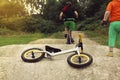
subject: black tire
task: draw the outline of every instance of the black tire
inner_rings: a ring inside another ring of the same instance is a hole
[[[38,62],[39,61],[44,57],[45,53],[39,52],[44,50],[37,48],[31,48],[26,50],[21,54],[21,56],[22,60],[26,62]]]
[[[75,53],[75,54],[70,55],[67,59],[68,64],[71,66],[76,68],[85,67],[89,65],[93,62],[93,60],[92,56],[86,53],[82,53],[81,52],[80,57],[78,56],[79,55]],[[79,62],[79,58],[81,59],[81,62]],[[87,59],[85,61],[82,59]],[[74,60],[77,59],[76,61]]]

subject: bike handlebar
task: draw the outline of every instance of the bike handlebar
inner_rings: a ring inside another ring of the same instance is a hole
[[[81,52],[83,52],[83,48],[82,39],[82,35],[79,33],[78,37],[79,35],[79,42],[78,46],[81,47]]]
[[[79,41],[82,42],[82,36],[79,32]]]

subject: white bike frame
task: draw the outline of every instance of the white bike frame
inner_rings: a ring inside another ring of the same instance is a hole
[[[50,56],[57,56],[57,55],[62,55],[62,54],[70,53],[70,52],[77,52],[78,56],[80,56],[80,53],[82,53],[83,52],[82,37],[81,37],[81,34],[79,34],[79,41],[81,43],[81,46],[76,46],[74,49],[64,50],[59,52],[55,52],[55,53],[54,52],[51,53],[51,52],[44,50],[43,51],[39,51],[45,53],[45,57],[47,57],[47,56],[50,55]],[[80,50],[81,47],[81,50]],[[49,54],[47,55],[47,54]]]
[[[53,52],[51,53],[47,51],[40,51],[45,53],[45,56],[46,58],[48,53],[50,56],[55,56],[64,54],[72,52],[77,52],[80,57],[80,47],[75,47],[77,48],[66,50],[65,50],[58,52],[53,53],[55,52]]]

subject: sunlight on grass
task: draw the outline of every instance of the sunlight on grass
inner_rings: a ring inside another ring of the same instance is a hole
[[[32,41],[43,38],[59,38],[57,39],[63,38],[63,34],[60,32],[56,33],[47,34],[39,33],[33,33],[35,34],[29,33],[30,34],[26,33],[18,34],[14,35],[0,36],[0,46],[10,45],[15,44],[27,44]]]
[[[10,36],[1,36],[0,39],[0,46],[14,44],[26,44],[30,42],[31,41],[45,37],[45,35],[43,34],[36,33],[34,34],[23,34]]]
[[[103,45],[107,45],[108,47],[108,36],[107,36],[100,34],[96,33],[93,31],[85,31],[85,32],[90,39],[95,41]],[[117,40],[116,41],[115,47],[117,48],[120,48],[120,46]]]
[[[108,36],[106,36],[96,33],[93,31],[85,31],[85,32],[90,39],[95,41],[103,45],[108,45]]]

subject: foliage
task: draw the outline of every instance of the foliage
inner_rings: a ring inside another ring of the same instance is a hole
[[[88,30],[96,32],[100,34],[103,34],[107,36],[108,34],[108,25],[106,26],[102,26],[101,23],[102,20],[104,15],[105,11],[107,5],[110,0],[102,0],[98,1],[94,0],[90,0],[87,6],[89,7],[85,9],[86,11],[84,12],[87,12],[86,15],[85,19],[79,23],[78,27],[76,28],[79,30]]]
[[[1,0],[0,3],[0,16],[8,17],[13,16],[21,16],[26,15],[26,12],[22,4],[21,5],[17,3],[13,2],[9,2],[8,0]]]
[[[59,9],[58,10],[59,6],[58,8],[59,3],[55,0],[47,0],[47,5],[45,5],[43,11],[43,15],[46,20],[49,20],[58,21]],[[52,6],[51,7],[51,5],[52,5]]]
[[[80,25],[79,23],[77,29],[80,30],[94,30],[96,26],[92,26],[94,25],[96,24],[93,24],[94,19],[92,18],[86,18],[85,20],[81,21]],[[92,22],[92,25],[91,24]]]
[[[13,31],[20,32],[18,31],[28,32],[35,33],[35,32],[50,33],[60,31],[61,26],[60,28],[57,24],[50,20],[45,20],[41,18],[42,17],[37,18],[30,16],[32,17],[28,16],[25,16],[27,17],[16,17],[0,19],[0,28],[6,28]]]
[[[98,0],[100,1],[94,0],[89,0],[89,2],[85,11],[87,13],[85,13],[87,17],[91,17],[92,16],[98,11],[99,11],[100,7],[103,2],[103,0]]]
[[[0,35],[12,35],[16,32],[10,30],[6,28],[0,28]]]
[[[93,31],[85,31],[85,32],[90,39],[95,41],[103,45],[107,45],[108,43],[108,37],[104,35],[98,34],[100,33],[96,33]]]
[[[11,0],[11,2],[10,2],[7,0],[2,0],[0,4],[0,12],[1,10],[0,16],[1,14],[0,21],[0,28],[2,28],[4,32],[4,29],[15,31],[32,32],[32,33],[37,32],[50,33],[59,31],[63,30],[63,26],[60,24],[63,24],[59,22],[58,18],[60,11],[68,0],[50,0],[46,0],[46,3],[45,0],[26,0],[23,2],[22,2],[23,0]],[[79,24],[78,22],[77,30],[87,30],[100,31],[101,35],[103,33],[108,34],[106,33],[105,33],[107,29],[103,30],[100,30],[101,25],[101,21],[103,17],[107,3],[111,0],[98,0],[100,1],[92,0],[80,0],[80,3],[77,2],[77,0],[70,0],[75,7],[79,14],[79,18],[78,21],[80,20]],[[31,15],[32,16],[27,16],[27,17],[22,15],[22,17],[17,17],[13,15],[23,14],[25,15],[23,5],[24,7],[26,4],[27,8],[29,4],[30,5],[32,10],[31,12],[35,12],[33,11],[36,10],[40,11],[39,14],[33,14],[35,15],[35,16]],[[24,3],[24,5],[22,4],[21,5],[14,2],[17,1],[18,3]],[[11,16],[12,14],[12,17],[6,18],[9,16]],[[41,9],[40,6],[37,5],[41,5]],[[5,18],[1,17],[4,16]],[[36,17],[35,17],[36,15],[38,16]],[[5,17],[6,15],[7,17]],[[104,29],[103,27],[102,29]]]
[[[58,31],[58,30],[55,23],[49,20],[46,20],[39,18],[38,19],[29,17],[25,19],[27,20],[25,21],[26,25],[24,29],[23,30],[23,31],[28,32],[39,32],[46,33],[50,33]]]

